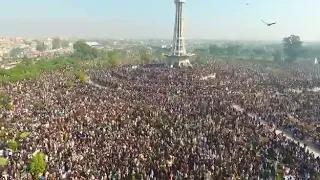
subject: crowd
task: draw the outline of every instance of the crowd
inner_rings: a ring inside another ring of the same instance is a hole
[[[2,168],[2,175],[8,179],[30,179],[27,165],[32,153],[39,150],[46,155],[46,169],[42,176],[49,180],[62,179],[90,179],[94,180],[119,179],[152,179],[156,180],[173,179],[210,179],[214,180],[229,179],[245,179],[249,180],[268,179],[276,179],[279,174],[302,180],[319,178],[320,168],[320,159],[300,145],[286,138],[281,134],[276,133],[276,129],[282,128],[294,133],[296,129],[314,142],[320,138],[316,127],[306,128],[311,124],[316,125],[320,97],[318,93],[308,90],[320,84],[318,69],[308,65],[304,66],[246,62],[217,62],[209,66],[190,69],[139,68],[122,67],[90,72],[90,83],[75,82],[73,86],[65,86],[66,82],[71,80],[62,73],[52,72],[35,81],[25,81],[3,86],[1,90],[11,97],[14,111],[0,111],[0,119],[6,122],[7,128],[30,133],[29,137],[20,142],[18,151],[5,155],[9,160],[9,164]],[[286,71],[275,70],[285,66]],[[266,123],[262,123],[258,117],[262,118]],[[298,93],[295,89],[303,89]],[[99,87],[94,83],[104,87]]]

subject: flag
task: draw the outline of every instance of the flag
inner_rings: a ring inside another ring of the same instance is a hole
[[[111,180],[116,179],[116,171],[112,170],[111,173],[111,179],[113,179]]]

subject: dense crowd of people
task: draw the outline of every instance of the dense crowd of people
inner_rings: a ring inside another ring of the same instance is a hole
[[[302,145],[285,137],[282,133],[276,133],[276,129],[282,129],[316,144],[320,138],[317,126],[320,95],[311,89],[320,85],[318,68],[308,65],[285,65],[257,62],[216,62],[211,65],[184,69],[148,68],[133,68],[129,66],[89,72],[90,80],[87,84],[76,81],[71,86],[64,85],[71,79],[60,72],[52,72],[35,81],[25,81],[3,86],[1,90],[10,96],[14,110],[0,111],[0,119],[5,122],[6,128],[22,132],[30,132],[28,138],[20,141],[18,151],[3,154],[9,159],[9,164],[1,169],[3,177],[22,180],[31,178],[28,172],[28,163],[34,151],[42,151],[46,156],[46,169],[42,176],[49,180],[62,179],[155,179],[159,180],[168,179],[246,179],[250,180],[267,179],[276,179],[279,173],[297,179],[317,179],[320,172],[320,159]]]

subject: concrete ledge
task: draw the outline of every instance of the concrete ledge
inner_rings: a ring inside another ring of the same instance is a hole
[[[190,58],[190,55],[179,56],[169,55],[167,56],[168,60],[168,66],[171,67],[192,67],[192,63],[191,65],[189,58]]]

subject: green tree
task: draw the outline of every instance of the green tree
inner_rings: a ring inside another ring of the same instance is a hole
[[[210,56],[211,55],[216,56],[223,55],[225,50],[225,49],[217,45],[210,45],[208,49],[209,49]]]
[[[38,51],[43,52],[47,50],[47,46],[42,42],[37,42],[36,49]]]
[[[31,45],[33,43],[29,42],[31,41],[23,40],[23,43],[26,45]]]
[[[231,44],[232,45],[228,45],[226,48],[226,52],[228,56],[234,56],[238,55],[238,54],[240,50],[240,46],[239,45],[235,45]]]
[[[151,54],[150,54],[145,50],[141,50],[139,54],[140,54],[140,59],[142,63],[150,63],[152,61],[152,57]]]
[[[105,50],[98,50],[98,59],[101,60],[107,60],[108,56],[107,54],[109,53]]]
[[[272,54],[274,62],[275,61],[281,61],[282,55],[280,50],[275,50]]]
[[[19,146],[17,142],[15,141],[9,141],[8,143],[8,147],[13,151],[17,151],[18,150],[18,146]]]
[[[208,54],[208,49],[204,48],[197,48],[193,50],[193,53],[197,55],[203,56]]]
[[[119,65],[120,61],[119,62],[119,57],[117,53],[113,51],[110,51],[107,53],[108,63],[110,66],[115,66]]]
[[[16,58],[23,53],[23,49],[18,47],[17,48],[13,48],[10,52],[10,56],[14,58]]]
[[[299,36],[293,35],[291,35],[291,36],[283,38],[283,45],[284,49],[283,49],[285,54],[287,55],[287,59],[286,60],[291,62],[295,61],[300,57],[302,56],[302,52],[303,46],[302,47],[303,42],[301,41]]]
[[[57,49],[61,48],[61,42],[59,38],[54,38],[52,41],[52,49]]]
[[[68,48],[69,46],[69,42],[66,40],[61,40],[61,47],[64,48]]]
[[[264,57],[268,55],[268,53],[266,52],[267,51],[261,48],[255,48],[253,49],[252,50],[252,51],[255,56]]]
[[[252,48],[244,47],[242,47],[239,52],[239,54],[241,54],[243,56],[248,57],[253,56],[253,52]]]
[[[201,65],[208,64],[208,60],[204,57],[198,56],[196,56],[194,60],[195,63]]]
[[[156,60],[157,58],[159,62],[161,62],[165,60],[166,58],[165,54],[167,54],[171,51],[170,50],[169,48],[155,47],[154,46],[153,58],[154,56]]]
[[[84,42],[82,41],[78,41],[74,43],[73,46],[75,53],[74,51],[74,56],[76,56],[78,58],[86,60],[94,59],[98,58],[99,54],[97,50],[98,49],[93,48]]]
[[[306,45],[308,46],[304,46],[304,54],[305,58],[309,58],[314,59],[316,57],[320,58],[320,46],[318,45]]]
[[[43,173],[44,173],[46,165],[45,159],[45,155],[41,152],[39,152],[31,159],[30,164],[30,171],[33,177],[33,179],[40,178]]]

